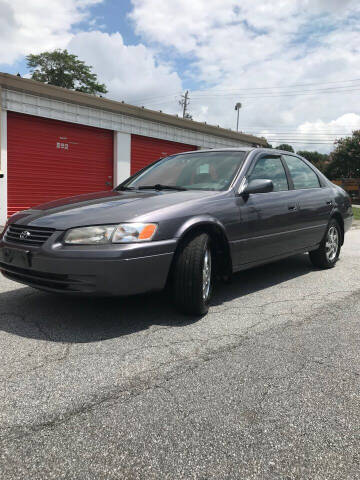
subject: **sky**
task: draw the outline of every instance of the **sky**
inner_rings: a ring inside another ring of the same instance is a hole
[[[326,153],[333,149],[333,141],[360,127],[360,1],[354,0],[102,0],[0,0],[0,71],[28,76],[25,55],[59,48],[67,49],[92,66],[100,81],[106,84],[109,98],[174,114],[180,114],[179,101],[185,90],[189,90],[190,103],[189,110],[194,119],[227,128],[236,129],[236,102],[243,104],[239,113],[239,129],[244,132],[266,137],[271,144],[289,143],[297,150],[316,150]]]

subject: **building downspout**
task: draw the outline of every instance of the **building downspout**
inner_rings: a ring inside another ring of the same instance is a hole
[[[0,174],[0,227],[5,225],[7,218],[7,206],[8,202],[7,195],[7,110],[2,105],[2,89],[0,85]]]
[[[0,146],[1,144],[1,135],[2,129],[1,131],[2,115],[2,88],[0,84]],[[2,169],[2,160],[1,149],[0,151],[0,178],[3,178],[4,176],[3,170]]]

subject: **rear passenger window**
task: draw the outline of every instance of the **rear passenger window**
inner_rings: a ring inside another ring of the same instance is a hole
[[[292,178],[294,185],[294,189],[302,189],[319,188],[320,186],[319,180],[315,172],[307,165],[303,161],[298,158],[291,156],[284,156]]]
[[[274,187],[274,191],[279,191],[288,190],[288,184],[286,175],[285,170],[282,163],[280,158],[272,157],[263,157],[258,160],[252,172],[248,178],[248,182],[255,179],[267,179],[272,180]]]

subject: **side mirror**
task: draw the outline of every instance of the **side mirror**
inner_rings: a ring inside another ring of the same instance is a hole
[[[265,193],[272,192],[274,188],[274,186],[272,180],[266,179],[255,179],[250,181],[243,191],[241,195],[248,195],[258,193]]]

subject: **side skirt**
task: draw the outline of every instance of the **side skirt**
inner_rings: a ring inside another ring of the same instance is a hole
[[[271,257],[267,259],[263,259],[260,261],[253,262],[239,265],[233,267],[233,273],[249,269],[266,264],[275,262],[279,260],[300,254],[306,253],[315,250],[319,247],[320,243],[311,247],[304,248],[296,250],[295,251],[286,253],[279,256]]]

